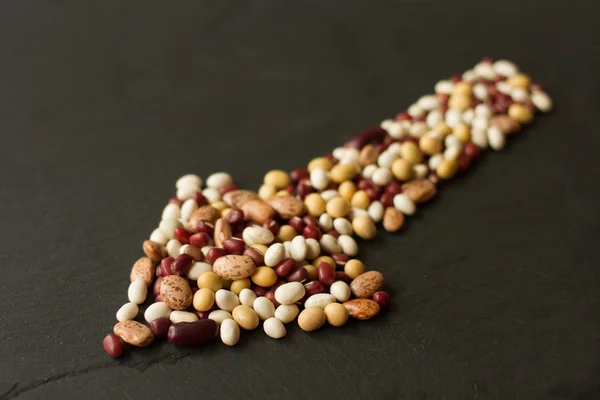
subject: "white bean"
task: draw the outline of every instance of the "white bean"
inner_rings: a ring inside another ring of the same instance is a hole
[[[450,80],[441,80],[436,83],[435,88],[435,92],[441,94],[451,94],[453,90],[454,86],[454,83]]]
[[[346,301],[350,298],[351,294],[351,290],[348,284],[343,281],[335,281],[330,287],[330,292],[335,298],[338,302],[342,302]]]
[[[410,135],[414,137],[419,138],[428,131],[429,128],[428,128],[427,124],[423,121],[417,121],[412,123],[409,129],[409,131]]]
[[[163,245],[166,244],[169,239],[168,238],[159,228],[156,228],[151,234],[149,238],[152,241]]]
[[[462,80],[467,82],[471,82],[477,79],[477,74],[473,71],[475,70],[466,70],[462,75]]]
[[[417,102],[418,105],[425,110],[429,111],[439,107],[439,101],[436,95],[430,95],[432,94],[428,95],[425,95],[420,98]]]
[[[481,103],[476,106],[474,110],[475,114],[477,117],[488,118],[488,119],[492,116],[492,112],[491,108],[487,104]]]
[[[359,164],[359,160],[360,154],[358,150],[353,148],[348,148],[345,153],[343,158],[340,160],[340,164],[351,164],[355,165]]]
[[[288,305],[282,305],[278,306],[275,312],[275,317],[283,323],[286,324],[291,322],[297,317],[299,313],[299,307],[295,304]]]
[[[501,81],[496,83],[496,87],[498,91],[507,95],[511,95],[510,94],[512,90],[512,86],[506,81]]]
[[[429,172],[428,167],[424,164],[417,164],[413,166],[413,170],[416,178],[424,178],[427,174]]]
[[[275,292],[275,300],[281,304],[293,304],[298,301],[304,296],[305,292],[305,288],[303,284],[299,282],[289,282],[278,287]]]
[[[219,201],[221,198],[221,196],[218,190],[219,189],[211,188],[207,188],[202,191],[203,196],[206,198],[209,203],[213,203]]]
[[[196,200],[194,199],[187,199],[183,204],[181,208],[181,216],[180,214],[181,219],[185,220],[185,221],[189,220],[190,217],[193,212],[197,210],[198,206]]]
[[[333,220],[331,216],[327,213],[323,213],[319,218],[318,222],[321,229],[328,231],[332,229]]]
[[[291,241],[286,241],[282,243],[284,246],[285,252],[285,254],[284,258],[292,258],[290,251],[291,245]]]
[[[394,121],[388,126],[384,128],[392,138],[399,139],[400,139],[405,136],[408,132],[404,125],[400,123]]]
[[[172,323],[189,322],[194,322],[198,320],[198,316],[194,313],[193,312],[181,311],[172,311],[169,317]]]
[[[414,202],[404,193],[396,194],[393,199],[393,203],[394,207],[406,215],[414,215],[416,211],[416,206]]]
[[[240,336],[240,330],[238,324],[232,318],[226,318],[221,321],[220,326],[220,336],[221,340],[225,345],[232,346],[236,345],[238,343]]]
[[[462,151],[462,146],[460,145],[458,146],[451,146],[445,149],[443,156],[444,159],[457,159],[461,153]]]
[[[221,325],[223,321],[227,320],[228,319],[232,319],[232,317],[231,313],[223,310],[214,310],[209,314],[208,319],[214,320],[217,324]]]
[[[176,195],[177,199],[181,200],[185,200],[189,199],[192,195],[200,190],[200,186],[187,186],[177,189]]]
[[[209,250],[215,246],[209,245],[205,245],[207,246],[203,246],[201,250],[205,257],[206,256],[207,256]]]
[[[338,147],[333,150],[332,154],[334,157],[335,158],[339,160],[342,159],[345,154],[346,150],[346,148],[342,147]]]
[[[522,103],[529,99],[529,95],[526,89],[522,88],[513,88],[510,94],[513,100],[517,102]]]
[[[239,294],[239,299],[241,304],[246,306],[253,307],[253,304],[257,296],[253,290],[247,288],[243,288]]]
[[[379,156],[377,160],[377,164],[381,167],[389,169],[392,164],[399,156],[398,154],[386,150],[382,152]]]
[[[333,236],[328,234],[324,234],[321,238],[319,244],[320,242],[321,249],[325,251],[326,253],[333,254],[339,253],[341,251],[341,247],[338,243],[336,238]],[[361,210],[365,211],[366,214],[366,210]]]
[[[541,91],[534,91],[531,96],[531,101],[539,110],[543,112],[547,112],[551,111],[553,107],[553,103],[551,98],[545,92]]]
[[[137,305],[137,304],[131,302],[127,303],[126,303],[120,307],[116,314],[116,317],[119,322],[123,322],[128,320],[132,320],[137,316],[139,309]]]
[[[352,257],[358,254],[358,246],[356,242],[351,236],[347,235],[340,235],[338,239],[338,243],[341,247],[343,253],[348,256]]]
[[[267,245],[271,243],[274,239],[273,233],[269,230],[265,228],[256,226],[252,226],[244,229],[242,236],[245,243],[249,246],[256,244],[262,244]]]
[[[292,257],[295,261],[300,261],[305,260],[308,249],[305,238],[301,235],[296,235],[291,242],[290,249],[290,253]]]
[[[487,129],[489,125],[489,121],[487,117],[477,116],[472,122],[472,129],[481,130],[485,130]]]
[[[176,188],[180,188],[190,186],[196,186],[200,187],[202,184],[202,180],[198,175],[192,174],[188,174],[181,176],[176,182]]]
[[[178,219],[168,218],[169,219],[164,219],[160,222],[159,227],[159,228],[165,235],[168,239],[173,239],[174,237],[174,230],[181,225],[180,221]]]
[[[470,125],[475,117],[475,113],[473,109],[468,109],[464,111],[461,116],[461,121],[465,124]]]
[[[474,70],[475,74],[487,80],[494,80],[497,76],[492,64],[488,62],[480,62],[475,66]]]
[[[285,255],[285,249],[282,243],[274,243],[268,248],[264,255],[264,262],[266,266],[273,267],[277,265],[278,263],[282,261]]]
[[[333,223],[333,227],[339,234],[350,235],[353,233],[353,230],[351,222],[348,219],[342,217],[334,219]]]
[[[339,196],[339,194],[336,190],[330,189],[331,190],[326,190],[320,193],[322,198],[327,202],[328,201],[335,197]]]
[[[473,86],[473,93],[476,98],[483,101],[487,99],[488,95],[488,89],[486,85],[482,83],[478,83]]]
[[[239,297],[232,292],[228,290],[223,289],[219,289],[215,294],[215,302],[219,308],[219,309],[230,312],[237,306],[240,305]]]
[[[326,170],[322,168],[316,168],[311,171],[310,176],[310,180],[311,184],[315,189],[319,190],[323,190],[328,187],[329,182],[329,178]]]
[[[180,254],[181,243],[176,239],[172,239],[167,242],[166,247],[167,252],[170,257],[177,258]]]
[[[275,307],[272,301],[265,297],[261,296],[256,298],[253,303],[252,307],[259,317],[263,321],[268,319],[274,316],[275,311]]]
[[[272,317],[266,320],[265,320],[263,324],[263,328],[266,334],[270,337],[276,339],[282,338],[287,334],[286,329],[282,322],[276,318]]]
[[[462,144],[458,138],[455,135],[451,134],[452,135],[447,135],[444,140],[445,146],[446,147],[457,146],[461,146]]]
[[[384,206],[383,205],[380,201],[376,200],[371,203],[368,208],[367,211],[372,220],[376,223],[380,222],[383,218],[385,210]]]
[[[362,173],[362,177],[366,179],[371,179],[371,176],[372,178],[374,172],[376,171],[378,167],[374,164],[371,164],[364,167]]]
[[[494,62],[493,67],[494,71],[498,74],[504,76],[509,77],[517,73],[518,72],[518,68],[515,64],[510,61],[506,60],[498,60]]]
[[[453,128],[457,126],[461,121],[461,111],[457,109],[453,109],[451,108],[446,111],[445,117],[445,121],[447,125],[451,128]]]
[[[187,278],[191,280],[196,281],[201,274],[205,272],[210,272],[214,271],[212,265],[206,262],[194,262],[189,270],[187,274]]]
[[[441,154],[435,154],[431,156],[428,161],[428,165],[431,170],[435,170],[441,161],[442,161],[443,157]]]
[[[441,111],[436,109],[429,112],[427,116],[425,121],[427,125],[431,128],[433,128],[437,125],[443,121],[443,116],[441,112]]]
[[[381,186],[385,186],[390,183],[393,177],[390,169],[386,167],[380,167],[375,170],[371,178],[371,179],[376,185]]]
[[[305,309],[311,307],[318,307],[324,309],[328,304],[336,302],[336,300],[334,296],[330,294],[324,293],[319,293],[310,296],[306,300],[304,305]]]
[[[487,137],[490,147],[494,150],[500,150],[504,148],[505,144],[505,136],[503,132],[499,128],[495,126],[490,126],[487,131]]]
[[[213,188],[218,189],[225,186],[233,184],[233,179],[231,175],[225,172],[218,172],[210,175],[206,180],[206,184],[209,188]]]
[[[165,206],[161,218],[163,220],[170,219],[174,219],[176,220],[180,218],[180,215],[181,211],[179,205],[172,203],[170,203]]]
[[[484,149],[488,147],[488,141],[486,131],[475,130],[471,130],[471,141],[480,148]]]
[[[306,259],[311,260],[315,259],[319,256],[321,251],[319,243],[316,239],[312,238],[307,238],[306,241],[307,246],[307,250]]]
[[[169,318],[172,311],[166,303],[162,302],[156,302],[148,306],[144,314],[145,320],[149,323],[158,318]]]
[[[144,278],[139,277],[130,284],[128,290],[128,298],[130,302],[137,304],[141,304],[145,301],[147,294],[147,288],[146,284],[143,279]]]

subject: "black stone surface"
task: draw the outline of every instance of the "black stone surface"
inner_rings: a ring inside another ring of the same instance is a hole
[[[0,3],[0,218],[1,224],[0,399],[210,399],[214,398],[277,399],[600,399],[600,278],[597,240],[600,232],[598,183],[600,138],[597,128],[600,59],[597,2],[535,1],[311,1],[41,1],[19,0]],[[409,106],[438,80],[467,69],[485,55],[513,59],[552,93],[558,111],[536,123],[501,153],[489,154],[469,175],[446,186],[438,200],[422,209],[401,235],[384,235],[360,248],[369,267],[385,273],[395,306],[373,321],[305,334],[292,325],[285,340],[273,341],[260,331],[244,333],[237,348],[215,345],[191,351],[160,343],[113,361],[103,351],[101,341],[115,323],[114,313],[127,298],[128,274],[181,174],[229,170],[244,187],[257,188],[265,171],[274,167],[291,169],[325,153],[354,134]]]

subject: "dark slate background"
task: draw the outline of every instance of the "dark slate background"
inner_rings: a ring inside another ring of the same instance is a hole
[[[600,399],[600,316],[598,158],[600,142],[597,126],[600,59],[597,13],[592,1],[326,1],[201,1],[173,3],[161,1],[14,0],[0,3],[0,218],[1,260],[0,399],[274,398],[447,399]],[[291,169],[325,153],[355,133],[393,115],[433,88],[435,81],[465,70],[486,55],[510,58],[548,88],[558,108],[510,144],[508,151],[487,156],[471,174],[446,187],[438,200],[423,209],[400,235],[386,235],[360,248],[369,267],[385,273],[395,308],[373,321],[305,334],[292,325],[285,340],[273,341],[260,331],[244,333],[238,347],[212,346],[190,351],[158,343],[115,362],[104,353],[101,342],[115,322],[114,313],[127,298],[128,274],[181,174],[228,170],[244,187],[257,188],[265,171],[275,167]]]

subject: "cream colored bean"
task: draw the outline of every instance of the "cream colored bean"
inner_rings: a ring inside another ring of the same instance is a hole
[[[447,125],[451,128],[453,128],[458,125],[461,121],[461,119],[462,115],[461,110],[451,108],[446,111],[445,117],[445,121]]]
[[[172,323],[189,322],[194,322],[198,320],[198,316],[194,313],[185,311],[172,311],[170,314],[170,319]]]
[[[236,345],[238,343],[240,336],[240,330],[238,324],[232,318],[228,318],[223,320],[220,324],[220,336],[221,340],[225,345],[232,346]]]
[[[436,84],[434,88],[436,93],[443,94],[451,94],[453,90],[454,84],[451,80],[441,80],[436,83]]]
[[[229,319],[233,319],[231,313],[223,310],[214,310],[216,311],[212,311],[207,318],[213,320],[218,323],[217,324],[221,325],[225,320]]]
[[[394,161],[400,156],[397,153],[388,151],[383,151],[379,156],[377,160],[377,164],[378,164],[380,168],[385,168],[389,169]]]
[[[401,193],[394,196],[393,203],[394,207],[406,215],[414,215],[416,211],[416,205],[405,193]]]
[[[500,129],[495,126],[490,126],[487,131],[487,136],[488,142],[490,146],[493,150],[500,150],[504,148],[505,144],[505,136]]]
[[[443,158],[442,154],[436,154],[432,156],[431,156],[428,161],[428,165],[431,170],[435,170]]]
[[[276,318],[285,324],[292,322],[299,314],[299,310],[298,306],[294,304],[288,305],[282,305],[278,306],[274,314]]]
[[[200,186],[188,186],[177,189],[176,195],[177,199],[178,199],[183,201],[188,199],[195,193],[200,190]]]
[[[255,226],[245,228],[242,234],[243,239],[248,246],[256,244],[262,244],[267,245],[274,241],[274,236],[272,232],[266,228]]]
[[[350,221],[348,219],[344,218],[336,218],[333,222],[333,227],[339,234],[346,235],[351,235],[353,232],[352,225]]]
[[[496,73],[503,76],[509,77],[518,73],[518,68],[515,64],[510,61],[506,60],[498,60],[493,63],[493,68],[495,72]]]
[[[207,188],[202,191],[203,196],[206,198],[209,203],[214,203],[220,200],[221,200],[221,196],[218,190],[219,189],[211,188]]]
[[[346,148],[342,147],[338,147],[333,150],[332,155],[338,160],[342,159],[346,152]]]
[[[303,284],[299,282],[289,282],[278,287],[275,292],[275,300],[281,304],[293,304],[298,301],[303,297],[305,293],[305,289]]]
[[[341,251],[341,247],[338,242],[336,238],[334,236],[327,234],[323,234],[319,242],[322,250],[326,253],[331,254],[335,254],[340,252]]]
[[[137,305],[141,304],[145,301],[147,294],[147,287],[145,282],[142,277],[140,277],[130,283],[128,290],[128,295],[129,301]]]
[[[205,257],[207,256],[209,250],[215,246],[209,245],[203,246],[201,250]]]
[[[181,213],[180,218],[186,221],[189,220],[190,217],[193,212],[197,210],[198,207],[197,202],[193,199],[187,199],[183,204],[181,208]]]
[[[371,179],[374,173],[378,168],[377,165],[373,164],[372,164],[365,166],[362,172],[362,177],[366,179]]]
[[[215,302],[220,309],[230,312],[237,306],[240,304],[239,298],[235,294],[228,290],[220,289],[215,294]]]
[[[462,123],[467,124],[465,125],[470,125],[475,117],[475,113],[474,113],[473,109],[467,109],[462,113],[461,118]]]
[[[368,211],[363,209],[357,208],[352,208],[347,217],[351,221],[358,217],[369,217]]]
[[[176,204],[172,203],[168,203],[163,210],[162,217],[161,215],[161,220],[165,220],[174,219],[176,220],[180,218],[181,212],[180,207]]]
[[[531,96],[531,100],[534,105],[538,109],[543,112],[547,112],[551,111],[553,107],[553,103],[551,98],[545,92],[541,91],[534,91]]]
[[[486,131],[472,130],[471,133],[471,140],[474,144],[480,148],[484,149],[488,147],[488,140],[487,136]]]
[[[210,175],[206,180],[206,184],[209,188],[213,188],[218,189],[225,186],[233,184],[233,179],[231,175],[225,172],[218,172]]]
[[[347,235],[340,235],[338,239],[338,243],[341,247],[342,249],[342,253],[346,255],[351,257],[357,255],[358,253],[358,246],[355,240],[351,236]]]
[[[159,228],[156,228],[151,234],[149,238],[152,241],[160,244],[165,245],[169,239],[168,238]]]
[[[119,322],[123,322],[128,320],[132,320],[137,316],[139,309],[136,303],[129,302],[120,307],[116,314],[116,317]]]
[[[428,131],[428,127],[426,123],[422,121],[418,121],[413,123],[412,123],[409,129],[409,134],[414,137],[419,138],[423,135]]]
[[[487,62],[480,62],[475,66],[474,71],[476,75],[483,78],[487,80],[494,80],[496,77],[496,73],[491,63]]]
[[[348,284],[343,281],[335,281],[330,287],[330,292],[333,297],[339,302],[343,302],[349,299],[351,295],[351,290]]]
[[[459,157],[462,152],[462,145],[457,145],[459,146],[451,146],[445,149],[443,156],[444,159],[448,159],[455,160]]]
[[[376,170],[375,170],[371,178],[373,182],[374,183],[379,186],[385,186],[391,182],[393,176],[389,168],[385,167],[381,167]]]
[[[264,255],[264,262],[266,266],[274,267],[280,262],[282,261],[285,255],[285,250],[284,246],[280,243],[274,243],[268,248]]]
[[[166,303],[162,302],[156,302],[148,306],[144,314],[145,320],[149,323],[158,318],[169,318],[172,311]]]
[[[308,249],[304,236],[298,235],[292,240],[290,248],[290,253],[292,257],[295,261],[300,261],[305,260]]]
[[[415,178],[423,178],[427,175],[428,171],[429,171],[427,166],[424,164],[417,164],[413,166],[413,170],[414,172]]]
[[[180,255],[181,243],[176,239],[171,239],[166,243],[166,248],[167,252],[170,257],[176,258]]]
[[[332,217],[328,214],[326,213],[322,213],[324,214],[321,214],[318,221],[320,228],[326,231],[327,231],[331,230],[333,225],[333,221]]]
[[[246,330],[251,330],[256,329],[259,323],[259,318],[255,311],[251,308],[247,306],[243,305],[239,305],[233,310],[232,315],[233,319],[237,322],[240,327]]]
[[[310,173],[310,180],[311,184],[314,188],[318,190],[322,190],[326,189],[329,183],[329,178],[326,170],[322,168],[314,168]]]
[[[385,209],[383,205],[380,201],[373,201],[369,206],[367,210],[368,213],[372,220],[377,223],[381,221],[383,218],[383,214],[384,216]]]
[[[167,238],[172,239],[174,238],[174,230],[181,225],[180,221],[178,220],[179,216],[178,218],[173,218],[163,219],[159,224],[159,229],[164,233]]]
[[[206,262],[194,262],[189,270],[187,274],[187,278],[194,281],[198,279],[202,273],[207,272],[212,272],[214,267],[210,264]]]
[[[410,105],[407,111],[410,116],[414,118],[418,118],[424,116],[425,114],[425,110],[417,104],[415,104],[417,103]]]
[[[239,297],[240,302],[242,305],[246,305],[253,308],[253,304],[257,297],[255,293],[251,289],[245,288],[240,292]]]
[[[286,329],[282,322],[276,318],[272,317],[264,321],[263,328],[266,334],[270,337],[276,339],[282,338],[287,334]]]
[[[360,155],[359,150],[358,150],[354,148],[348,148],[345,153],[343,158],[340,160],[340,164],[358,164],[359,162]]]
[[[307,250],[306,259],[311,260],[315,259],[319,256],[321,251],[319,243],[316,239],[312,238],[307,238],[306,241],[307,246]]]
[[[176,184],[176,188],[179,188],[189,186],[201,186],[202,184],[202,180],[198,175],[192,174],[186,174],[177,179]]]
[[[305,308],[314,307],[318,307],[324,310],[327,305],[331,303],[336,302],[336,298],[333,295],[325,293],[319,293],[310,296],[305,302],[304,306]]]
[[[321,196],[326,202],[339,195],[337,191],[335,190],[327,190],[322,192],[321,191]]]
[[[274,316],[275,311],[275,307],[273,303],[268,298],[260,296],[262,297],[257,297],[254,301],[252,306],[254,310],[262,321],[266,320]]]

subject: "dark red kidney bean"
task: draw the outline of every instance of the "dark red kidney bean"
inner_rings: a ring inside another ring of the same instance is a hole
[[[296,231],[297,232],[302,232],[304,229],[306,225],[301,218],[297,217],[292,217],[288,222],[289,225],[293,227]]]
[[[243,252],[243,254],[250,257],[253,261],[256,266],[263,266],[264,264],[264,256],[257,249],[250,247]]]
[[[209,235],[209,237],[212,237],[214,233],[214,226],[210,221],[206,220],[199,220],[196,227],[196,232],[203,232]]]
[[[327,232],[327,234],[328,234],[336,238],[336,239],[339,238],[340,234],[335,230],[333,229]]]
[[[336,277],[336,281],[339,280],[343,281],[347,283],[350,283],[351,279],[350,278],[344,271],[336,271],[335,275]]]
[[[368,189],[372,187],[372,185],[370,181],[366,179],[360,179],[357,185],[357,188],[360,190],[364,190]]]
[[[291,195],[295,195],[295,187],[293,185],[289,185],[291,186],[288,186],[285,190]]]
[[[278,263],[275,269],[276,274],[281,277],[286,277],[294,270],[295,266],[295,260],[292,258],[287,258]]]
[[[321,235],[320,229],[312,225],[307,225],[304,229],[302,233],[305,238],[312,238],[318,240],[320,240],[319,239]]]
[[[393,137],[389,136],[386,136],[383,141],[383,144],[387,147],[396,141]]]
[[[411,119],[410,114],[407,113],[409,112],[403,112],[398,114],[397,113],[396,120],[397,121],[401,122],[399,121],[409,120]]]
[[[464,153],[472,159],[477,159],[480,153],[480,150],[478,146],[471,142],[469,142],[465,145],[464,152]]]
[[[155,319],[149,324],[152,331],[156,339],[167,339],[169,329],[172,324],[169,318],[163,317]]]
[[[457,159],[457,161],[458,167],[460,172],[463,173],[467,172],[470,168],[471,166],[472,160],[468,155],[463,152],[464,153],[461,153]]]
[[[175,204],[181,207],[183,203],[183,201],[176,198],[172,198],[169,200],[169,204]]]
[[[314,193],[316,190],[310,184],[310,182],[302,182],[302,181],[297,185],[296,190],[296,192],[298,196],[302,199],[306,198],[309,194]]]
[[[193,312],[197,315],[200,320],[208,319],[208,317],[211,311],[199,311],[194,309]]]
[[[167,276],[172,274],[171,271],[171,264],[173,263],[174,259],[173,257],[167,257],[163,259],[162,259],[160,264],[159,267],[161,270],[161,275],[163,276]]]
[[[330,182],[327,187],[327,190],[335,190],[337,191],[339,187],[339,185],[338,184],[334,182]]]
[[[317,269],[318,276],[318,280],[324,285],[331,285],[335,280],[335,271],[333,267],[329,264],[325,262],[321,262]]]
[[[279,223],[278,222],[274,220],[269,218],[264,222],[262,226],[270,231],[275,235],[277,235],[279,231],[280,227]]]
[[[204,254],[200,248],[192,245],[188,245],[184,250],[184,254],[186,254],[190,256],[196,261],[203,261],[205,257],[204,258]]]
[[[385,193],[388,193],[394,195],[399,194],[402,190],[402,186],[399,182],[395,181],[390,182],[385,188]]]
[[[388,193],[387,192],[382,194],[379,200],[382,204],[384,207],[388,207],[392,206],[393,202],[394,194]]]
[[[162,297],[160,295],[156,295],[158,296],[155,296],[154,302],[163,302]]]
[[[305,168],[299,168],[290,172],[290,177],[292,181],[296,183],[303,179],[305,179],[309,178],[309,173],[307,169]]]
[[[118,336],[112,333],[106,336],[103,340],[103,346],[106,352],[112,357],[117,358],[123,356],[125,352],[125,346],[122,340]]]
[[[199,248],[201,248],[205,246],[209,243],[211,238],[210,237],[206,232],[200,232],[190,236],[189,240],[189,244]]]
[[[349,147],[358,149],[362,149],[366,144],[373,142],[381,142],[387,135],[386,131],[380,127],[375,127],[364,131],[360,133],[352,139],[345,144],[345,147]]]
[[[274,305],[276,307],[277,307],[281,304],[275,300],[275,290],[268,290],[264,295],[264,297],[268,298]]]
[[[379,188],[376,188],[372,187],[365,190],[365,191],[371,200],[372,201],[378,200],[380,198],[382,191],[382,189],[378,187]]]
[[[175,227],[174,233],[175,239],[177,239],[180,243],[185,244],[189,244],[189,239],[191,235],[185,228],[181,227],[177,227],[176,229]]]
[[[308,274],[306,269],[304,267],[300,267],[293,270],[286,278],[288,283],[289,282],[304,282],[308,278]]]
[[[208,250],[206,257],[207,259],[211,264],[213,263],[219,258],[224,256],[227,255],[227,250],[223,249],[225,248],[220,248],[214,247]]]
[[[192,257],[186,254],[182,254],[175,259],[171,264],[170,271],[171,269],[171,274],[181,276],[187,274],[190,268],[194,261]]]
[[[391,299],[388,293],[384,291],[379,291],[373,294],[373,300],[377,302],[382,308],[388,308],[391,304]]]
[[[201,192],[196,192],[190,197],[195,200],[198,206],[201,206],[209,204],[207,200]]]
[[[264,287],[256,285],[252,285],[251,290],[258,296],[256,297],[260,297],[264,296],[267,291]]]
[[[199,346],[211,342],[216,338],[218,331],[218,326],[216,322],[210,319],[201,320],[192,322],[182,322],[171,325],[168,330],[168,341],[173,344],[181,346],[192,347]]]
[[[223,248],[229,252],[230,254],[241,255],[243,254],[246,246],[244,241],[242,239],[231,237],[233,238],[226,239],[223,243]]]
[[[336,266],[341,267],[343,267],[349,259],[349,257],[344,254],[340,253],[336,253],[331,256],[334,260],[336,264]]]
[[[225,216],[225,220],[231,224],[236,224],[242,221],[243,221],[244,215],[242,211],[238,209],[233,209]]]
[[[318,281],[314,281],[307,283],[304,285],[307,297],[311,296],[311,295],[324,292],[324,288],[322,284]]]
[[[155,280],[153,287],[153,294],[156,296],[158,296],[160,292],[160,286],[163,279],[162,275]]]
[[[305,225],[310,226],[318,227],[318,222],[316,218],[314,216],[310,215],[305,215],[302,219]]]
[[[440,179],[438,175],[435,172],[431,171],[428,176],[428,178],[434,185],[438,185],[440,183]]]
[[[231,185],[226,185],[218,189],[221,196],[229,192],[234,191],[239,189],[237,185],[233,184],[229,184]]]

